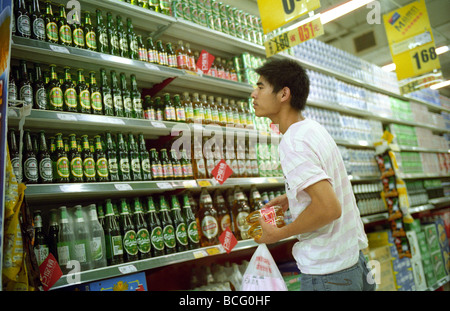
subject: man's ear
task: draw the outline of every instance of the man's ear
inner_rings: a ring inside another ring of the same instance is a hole
[[[287,87],[283,87],[285,88],[281,89],[279,94],[281,95],[281,102],[285,102],[290,99],[291,95],[290,89]]]

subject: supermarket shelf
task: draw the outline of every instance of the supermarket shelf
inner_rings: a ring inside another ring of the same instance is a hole
[[[380,176],[365,176],[351,175],[352,174],[348,175],[350,181],[380,181]]]
[[[426,124],[413,121],[404,120],[396,118],[396,117],[383,114],[379,114],[365,110],[349,107],[340,104],[323,101],[319,101],[308,99],[307,103],[312,106],[322,108],[339,112],[352,115],[366,118],[370,118],[376,120],[386,123],[393,123],[406,125],[413,126],[417,126],[429,129],[437,133],[450,133],[450,129],[439,128]]]
[[[37,202],[45,199],[46,203],[48,200],[59,201],[65,199],[77,199],[81,200],[99,197],[112,196],[147,195],[153,193],[159,193],[165,191],[180,190],[184,189],[199,190],[203,187],[213,188],[226,187],[233,187],[237,185],[244,187],[249,187],[254,184],[262,186],[275,187],[284,185],[283,178],[277,177],[256,177],[254,178],[230,178],[222,185],[218,184],[214,179],[188,180],[158,181],[141,181],[119,182],[74,183],[35,184],[28,184],[25,193],[27,200]]]
[[[90,282],[103,279],[119,276],[126,274],[138,272],[178,263],[184,262],[210,256],[218,255],[226,253],[221,244],[212,246],[205,247],[173,254],[160,256],[156,257],[102,268],[81,272],[79,274],[81,280],[77,284]],[[252,239],[239,241],[231,252],[235,252],[255,247],[259,245]],[[51,289],[52,290],[59,289],[74,285],[70,281],[70,276],[68,277],[65,275],[59,279]],[[284,243],[288,241],[295,240],[295,237],[291,237],[280,241],[277,243]]]
[[[440,174],[422,173],[398,173],[397,176],[402,179],[418,179],[431,178],[435,178],[450,177],[450,175],[446,174]]]
[[[345,146],[345,147],[364,148],[371,149],[375,149],[375,146],[371,142],[364,140],[358,140],[358,141],[339,139],[334,139],[337,145]]]
[[[30,115],[26,116],[25,127],[30,129],[41,130],[45,123],[45,128],[50,130],[67,132],[78,131],[83,127],[83,132],[97,134],[103,131],[122,132],[126,129],[127,132],[131,132],[135,134],[144,133],[144,137],[149,138],[155,138],[165,135],[176,135],[182,131],[189,135],[201,130],[204,133],[223,131],[225,135],[246,135],[250,137],[266,137],[268,142],[272,139],[279,139],[280,136],[251,129],[228,127],[222,127],[215,125],[193,124],[165,121],[152,121],[144,119],[137,119],[121,117],[98,115],[45,110],[31,109]],[[18,126],[20,120],[21,112],[20,108],[8,108],[8,123],[13,126]]]
[[[438,153],[450,153],[450,149],[444,150],[446,149],[431,149],[422,147],[410,146],[398,145],[398,148],[402,151],[412,151],[419,152]]]
[[[442,198],[438,198],[430,199],[429,202],[435,206],[442,206],[449,205],[450,203],[450,197],[440,197]]]
[[[37,55],[40,62],[62,66],[73,63],[80,64],[85,71],[93,70],[98,71],[99,66],[109,70],[113,70],[129,72],[133,72],[140,86],[149,88],[153,84],[160,83],[168,78],[175,78],[166,89],[179,92],[189,89],[193,89],[206,92],[238,97],[249,97],[254,88],[250,84],[238,82],[196,74],[196,73],[137,60],[130,59],[73,47],[69,47],[53,44],[47,42],[13,36],[12,52],[15,58],[35,62]]]

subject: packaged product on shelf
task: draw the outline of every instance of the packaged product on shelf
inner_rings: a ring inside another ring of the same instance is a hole
[[[219,243],[218,236],[219,238],[219,227],[217,211],[213,204],[213,201],[211,197],[206,188],[202,188],[200,195],[199,202],[199,209],[196,215],[200,228],[199,232],[201,233],[200,237],[201,245],[202,247],[216,245]]]

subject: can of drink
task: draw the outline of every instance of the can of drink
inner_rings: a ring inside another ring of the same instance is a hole
[[[245,26],[242,26],[243,38],[243,39],[247,41],[251,41],[250,32],[249,27]]]
[[[213,14],[218,14],[219,16],[220,12],[219,7],[219,2],[215,0],[211,0],[211,9]]]
[[[207,27],[211,29],[215,29],[214,24],[213,15],[211,11],[206,10],[205,12],[204,10],[205,14]]]
[[[247,52],[245,52],[241,55],[242,65],[241,69],[247,69],[252,68],[251,65],[251,57],[249,53]]]
[[[217,13],[212,12],[212,18],[215,31],[216,30],[221,32],[222,30],[222,24],[220,14],[215,14]]]
[[[242,68],[241,59],[240,57],[236,56],[232,58],[234,67],[235,67],[236,72],[240,72]]]
[[[197,8],[198,16],[198,24],[202,26],[207,27],[207,19],[205,11],[201,9]]]
[[[197,24],[199,24],[199,21],[198,10],[196,6],[191,6],[190,10],[191,12],[191,21]]]
[[[182,15],[184,19],[188,21],[192,21],[191,8],[190,4],[187,2],[182,1]]]
[[[242,25],[240,23],[236,22],[235,23],[235,29],[236,37],[242,39],[244,39]]]
[[[206,12],[207,11],[211,11],[211,1],[209,0],[197,0],[197,7]]]
[[[251,14],[246,12],[247,13],[244,13],[245,22],[247,27],[251,28],[253,27],[253,23],[252,16]]]
[[[179,17],[184,18],[183,14],[183,10],[182,1],[180,0],[174,0],[171,2],[172,12],[172,16],[175,17]]]
[[[235,23],[230,19],[228,20],[229,34],[236,37],[236,32]]]

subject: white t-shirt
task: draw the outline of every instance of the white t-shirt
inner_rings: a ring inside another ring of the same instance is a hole
[[[313,120],[305,119],[290,126],[283,136],[279,146],[279,152],[281,164],[285,180],[286,192],[289,202],[289,209],[294,219],[299,216],[310,203],[311,199],[304,189],[324,179],[328,180],[331,184],[341,205],[342,211],[340,218],[325,226],[315,231],[298,235],[299,242],[294,245],[292,252],[298,267],[303,274],[326,274],[336,272],[348,268],[357,263],[360,249],[366,248],[368,244],[364,228],[342,157],[335,142],[323,126]]]

